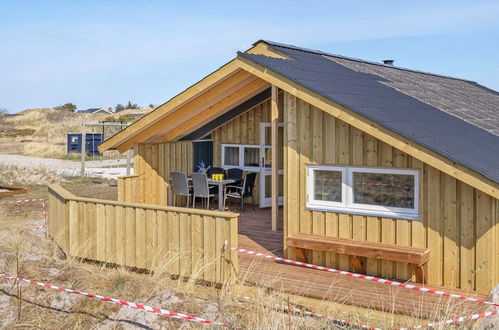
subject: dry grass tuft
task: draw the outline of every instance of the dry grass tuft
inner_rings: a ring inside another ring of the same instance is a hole
[[[66,178],[59,176],[52,172],[42,168],[39,168],[35,170],[28,168],[13,166],[9,166],[0,164],[0,174],[1,172],[0,182],[7,185],[22,186],[38,184],[38,185],[43,184],[45,185],[53,183],[61,183],[66,181]]]
[[[53,157],[62,157],[65,153],[65,145],[57,144],[49,144],[45,142],[29,142],[24,145],[23,154],[25,155],[29,155],[48,158]]]

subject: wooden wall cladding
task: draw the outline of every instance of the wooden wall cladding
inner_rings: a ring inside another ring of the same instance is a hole
[[[284,144],[285,192],[285,236],[297,232],[312,233],[322,235],[429,248],[431,252],[428,275],[430,284],[488,292],[499,282],[499,201],[492,197],[367,134],[287,93],[284,100],[285,140]],[[306,164],[320,164],[406,168],[420,169],[420,220],[408,220],[330,212],[306,211]],[[407,264],[370,259],[366,261],[368,274],[404,280],[415,279],[411,269]],[[353,269],[347,256],[319,252],[312,252],[309,257],[313,263],[341,269]],[[294,258],[292,251],[286,249],[288,257]]]

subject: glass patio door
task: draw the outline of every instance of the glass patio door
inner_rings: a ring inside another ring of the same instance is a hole
[[[259,187],[259,207],[270,207],[272,203],[272,174],[271,167],[272,163],[271,138],[271,123],[267,122],[260,123],[260,164]],[[278,166],[278,204],[282,206],[283,200],[283,156],[281,151],[277,160]],[[283,146],[283,125],[281,122],[278,126],[278,145],[281,150]]]

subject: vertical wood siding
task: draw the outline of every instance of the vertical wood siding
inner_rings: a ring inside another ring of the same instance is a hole
[[[160,205],[167,205],[168,197],[168,180],[172,171],[181,171],[191,175],[193,166],[193,150],[191,140],[165,143],[143,143],[136,146],[134,161],[135,176],[130,176],[118,181],[119,195],[119,200]],[[270,122],[270,101],[267,100],[230,121],[212,132],[213,146],[213,160],[216,167],[221,166],[221,144],[259,144],[260,122]],[[283,117],[283,93],[279,94],[279,117],[281,122]],[[259,184],[257,179],[255,186],[255,202],[258,202]]]
[[[136,147],[134,162],[134,169],[136,178],[121,180],[118,181],[118,191],[124,191],[119,197],[119,201],[128,201],[159,205],[167,205],[168,199],[168,189],[170,173],[174,171],[179,171],[184,172],[188,175],[192,175],[193,159],[192,141],[180,141],[178,142],[162,143],[140,144]],[[138,187],[135,194],[132,192],[128,193],[127,184]]]
[[[286,94],[284,115],[285,127],[285,237],[294,233],[301,232],[410,246],[430,248],[429,284],[488,292],[499,282],[499,228],[498,224],[499,201],[410,156],[291,95]],[[327,212],[306,211],[306,164],[321,164],[384,167],[411,168],[420,169],[420,220],[408,220]],[[415,279],[412,269],[406,264],[370,259],[365,260],[368,273],[402,280]],[[353,269],[347,256],[320,252],[307,253],[312,262],[342,269]],[[285,248],[288,257],[295,258],[292,251]]]
[[[213,141],[213,162],[215,167],[221,167],[221,144],[235,144],[260,145],[260,123],[265,122],[270,123],[270,99],[269,99],[250,109],[244,113],[214,130],[211,134]],[[283,103],[284,95],[281,91],[279,95],[279,122],[283,122]],[[259,197],[259,181],[257,177],[254,193],[255,203],[258,203]]]
[[[136,268],[164,272],[168,274],[189,277],[215,283],[223,283],[234,278],[237,267],[237,252],[224,250],[225,240],[231,246],[238,246],[237,225],[237,215],[233,213],[167,207],[92,199],[76,197],[57,185],[51,185],[49,189],[49,234],[68,256],[77,257]]]
[[[139,175],[129,175],[127,176],[118,177],[118,201],[138,203],[140,201],[138,188],[139,186]]]

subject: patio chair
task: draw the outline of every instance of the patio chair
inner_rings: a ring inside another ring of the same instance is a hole
[[[208,182],[207,175],[200,173],[192,173],[193,193],[193,208],[195,207],[196,197],[202,198],[203,200],[206,199],[206,209],[208,209],[210,204],[210,198],[215,196],[214,191],[213,193],[215,187],[209,187]]]
[[[176,200],[178,196],[181,196],[186,197],[187,201],[186,203],[186,207],[189,207],[190,203],[190,195],[191,197],[190,187],[189,187],[186,174],[183,172],[172,172],[171,175],[172,181],[173,202],[173,206],[176,206]]]
[[[243,174],[243,170],[238,168],[231,168],[227,170],[227,179],[232,179],[237,181],[232,185],[236,186],[240,186],[242,184]]]
[[[242,186],[228,186],[225,188],[224,201],[224,209],[227,198],[239,199],[240,201],[241,212],[244,214],[244,199],[250,197],[251,197],[252,201],[252,209],[255,213],[253,191],[257,173],[253,172],[246,174]]]

